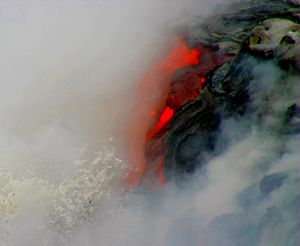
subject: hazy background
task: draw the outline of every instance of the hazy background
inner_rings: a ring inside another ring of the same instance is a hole
[[[298,82],[298,77],[289,78],[281,85],[283,73],[275,63],[260,63],[251,59],[245,63],[254,75],[251,85],[254,109],[262,109],[262,124],[258,127],[250,116],[242,121],[230,119],[222,123],[220,139],[226,141],[226,147],[220,156],[211,159],[205,174],[197,174],[185,190],[176,188],[170,184],[161,194],[137,190],[130,192],[125,191],[119,181],[129,166],[124,153],[124,137],[128,128],[127,124],[137,82],[152,63],[160,59],[172,49],[179,29],[191,22],[195,16],[208,14],[217,1],[195,0],[133,0],[87,1],[47,0],[26,1],[1,0],[0,5],[0,121],[0,245],[92,246],[96,245],[161,246],[193,246],[274,245],[297,245],[300,235],[292,234],[297,220],[299,197],[299,164],[299,135],[295,134],[283,137],[273,134],[272,130],[288,106],[300,97]],[[293,173],[279,190],[262,198],[258,185],[264,175],[284,171]],[[256,229],[261,233],[262,237],[257,239]],[[146,100],[154,93],[147,91]]]
[[[150,64],[168,51],[168,41],[176,35],[174,29],[199,13],[205,13],[212,4],[196,1],[146,1],[142,0],[110,1],[97,1],[20,1],[1,1],[0,31],[1,35],[1,81],[2,87],[0,98],[1,122],[1,144],[17,151],[31,160],[36,158],[61,163],[57,166],[59,174],[68,168],[68,162],[72,159],[78,148],[87,145],[94,150],[98,149],[103,138],[108,138],[117,132],[121,132],[133,96],[135,84]]]
[[[115,212],[108,216],[101,215],[101,211],[119,210],[121,198],[101,199],[105,194],[110,193],[111,180],[120,176],[121,171],[127,166],[126,160],[120,160],[117,156],[122,154],[121,144],[134,93],[136,82],[153,62],[166,54],[172,45],[172,41],[177,35],[176,30],[196,15],[206,15],[214,5],[216,1],[176,0],[98,0],[76,1],[43,0],[29,1],[1,0],[0,5],[0,81],[1,85],[0,96],[0,214],[1,224],[0,245],[152,245],[153,238],[158,241],[153,244],[163,243],[151,226],[149,235],[145,236],[148,222],[144,221],[143,210],[131,209],[139,206],[139,199],[133,195],[132,201],[138,200],[125,212]],[[157,234],[163,235],[166,229],[157,228]],[[114,136],[115,141],[104,142]],[[90,205],[94,200],[98,202],[94,206]],[[94,218],[91,223],[87,218]]]

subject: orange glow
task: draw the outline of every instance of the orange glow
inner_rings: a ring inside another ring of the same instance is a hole
[[[161,129],[172,117],[175,111],[168,107],[166,107],[163,111],[161,115],[160,116],[159,120],[153,128],[148,133],[146,137],[146,140],[149,140],[155,136]]]
[[[197,50],[189,50],[185,43],[181,40],[179,44],[178,48],[173,51],[167,56],[165,61],[161,64],[166,67],[164,69],[170,76],[176,69],[181,68],[188,66],[197,65],[199,61],[198,59],[200,52]]]
[[[152,161],[150,169],[146,164],[150,165],[147,161],[145,155],[145,150],[146,142],[153,138],[173,116],[174,110],[166,106],[166,99],[169,92],[171,76],[174,71],[180,68],[196,65],[199,61],[198,58],[201,53],[197,50],[189,50],[183,40],[179,39],[175,48],[168,53],[165,57],[158,62],[152,65],[145,73],[137,84],[134,107],[132,109],[132,115],[129,124],[130,126],[128,140],[127,142],[128,158],[131,168],[126,182],[129,187],[134,187],[139,184],[142,176],[151,169],[154,170],[160,170],[159,173],[156,173],[158,182],[162,184],[164,181],[162,170],[163,156],[156,158],[160,158],[160,160]]]
[[[201,77],[199,82],[197,86],[197,88],[199,91],[202,87],[202,85],[205,81],[205,78],[203,77]]]

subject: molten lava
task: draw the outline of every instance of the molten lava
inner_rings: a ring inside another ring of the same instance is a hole
[[[174,113],[174,110],[168,107],[166,107],[161,114],[158,121],[152,129],[147,133],[146,140],[149,140],[153,138],[161,129],[172,117]]]
[[[156,182],[164,183],[164,179],[162,170],[163,162],[163,151],[164,147],[162,138],[156,141],[156,136],[159,132],[164,131],[165,127],[174,114],[176,109],[167,105],[167,100],[172,86],[170,83],[172,75],[177,69],[197,65],[199,61],[200,50],[189,50],[184,41],[180,39],[176,47],[164,58],[159,62],[153,65],[144,75],[137,85],[137,93],[133,110],[134,114],[131,119],[130,125],[131,125],[128,147],[129,161],[131,166],[131,170],[128,176],[127,183],[130,187],[134,187],[140,183],[143,176],[155,176]],[[199,92],[199,84],[203,83],[202,79],[194,86]],[[150,151],[145,151],[148,145],[156,146]],[[188,95],[189,99],[194,99],[196,95],[193,90],[194,95]],[[153,93],[155,102],[153,105]],[[153,151],[157,153],[153,155]]]

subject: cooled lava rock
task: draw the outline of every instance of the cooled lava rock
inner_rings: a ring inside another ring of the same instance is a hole
[[[227,245],[291,245],[299,245],[300,225],[299,219],[300,197],[299,193],[300,177],[299,157],[300,117],[300,5],[297,1],[257,0],[232,3],[228,7],[223,6],[204,22],[195,23],[185,34],[185,40],[191,50],[200,50],[199,64],[175,71],[170,83],[171,87],[166,103],[168,109],[174,112],[169,122],[162,127],[146,144],[145,159],[153,161],[159,156],[163,156],[163,173],[169,182],[173,181],[180,187],[194,189],[194,185],[184,186],[188,180],[196,180],[196,191],[201,190],[198,180],[205,177],[211,160],[224,158],[224,154],[233,144],[237,145],[254,134],[259,148],[267,142],[273,146],[257,153],[265,157],[252,162],[250,172],[245,161],[245,169],[253,175],[251,183],[241,189],[236,198],[239,212],[224,214],[216,217],[206,226],[196,225],[197,232],[187,231],[194,245]],[[180,225],[174,228],[176,236],[185,230]],[[243,156],[239,156],[239,165],[243,166]],[[224,169],[224,176],[230,174],[230,170]],[[250,159],[256,159],[256,151]],[[251,144],[249,151],[256,147]],[[202,86],[196,87],[200,80]],[[172,239],[168,245],[174,245]],[[236,162],[233,157],[230,162]],[[222,193],[217,199],[222,199]]]
[[[146,147],[146,158],[153,159],[164,152],[164,174],[167,179],[175,179],[178,183],[197,170],[205,167],[209,159],[221,153],[226,149],[226,143],[220,135],[222,130],[222,124],[229,119],[246,121],[246,127],[250,129],[253,124],[281,138],[300,128],[295,118],[298,107],[297,100],[291,97],[288,104],[284,103],[276,109],[270,104],[279,99],[275,96],[283,92],[288,98],[291,92],[290,77],[299,77],[300,61],[300,6],[289,1],[269,0],[236,2],[226,7],[223,6],[205,21],[196,22],[185,34],[185,40],[190,48],[200,50],[199,64],[174,71],[171,83],[171,88],[165,103],[175,112],[169,123],[149,141]],[[277,74],[272,84],[257,82],[264,81],[265,71],[258,71],[263,67],[273,73],[273,69]],[[201,87],[200,92],[195,95],[196,81],[205,80]],[[187,94],[193,96],[183,97]]]

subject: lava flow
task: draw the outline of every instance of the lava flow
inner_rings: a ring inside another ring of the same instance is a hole
[[[147,133],[146,140],[147,141],[153,138],[167,122],[171,119],[174,114],[174,110],[168,107],[166,107],[162,112],[160,116],[158,121],[152,129]]]
[[[134,187],[140,184],[142,176],[152,176],[161,183],[165,183],[162,171],[163,155],[163,147],[160,143],[160,141],[153,141],[156,137],[159,132],[163,131],[164,127],[170,120],[177,109],[167,105],[167,101],[171,88],[170,82],[173,74],[177,69],[197,65],[199,57],[200,49],[189,50],[185,43],[180,39],[176,47],[165,57],[160,61],[152,66],[144,75],[137,85],[137,92],[133,109],[134,113],[131,118],[130,127],[131,127],[128,142],[128,157],[131,169],[127,179],[127,185]],[[148,144],[153,145],[153,142],[159,142],[155,145],[159,153],[152,153],[146,150]],[[204,82],[201,78],[199,81]],[[199,85],[195,86],[199,89]]]

